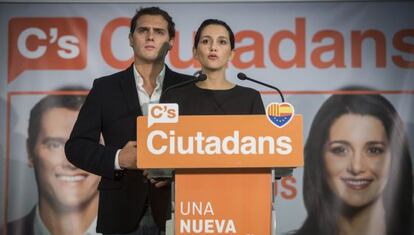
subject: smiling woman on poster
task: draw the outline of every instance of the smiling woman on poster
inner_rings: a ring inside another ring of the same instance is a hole
[[[380,95],[373,95],[332,95],[321,107],[313,121],[305,148],[305,158],[303,194],[308,216],[300,229],[294,234],[318,234],[322,235],[343,234],[373,234],[378,235],[411,234],[411,228],[413,201],[412,167],[407,137],[400,117],[390,102]]]

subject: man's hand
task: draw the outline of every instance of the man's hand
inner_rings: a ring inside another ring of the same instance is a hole
[[[170,184],[171,182],[171,180],[169,179],[161,179],[163,180],[156,178],[158,179],[150,179],[150,182],[157,188],[165,187],[166,186]]]
[[[118,160],[119,162],[119,166],[124,169],[137,169],[137,158],[136,160],[137,154],[137,145],[136,141],[129,141],[121,150],[119,154]]]
[[[172,182],[171,181],[170,179],[160,178],[151,178],[151,177],[148,172],[148,170],[144,170],[143,172],[143,176],[147,178],[151,184],[152,183],[156,188],[160,188],[168,185]]]

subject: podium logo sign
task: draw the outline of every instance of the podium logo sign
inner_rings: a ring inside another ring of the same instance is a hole
[[[289,103],[273,103],[275,102],[268,104],[266,108],[266,115],[269,121],[274,125],[279,128],[281,128],[287,125],[292,119],[294,115],[294,107]]]
[[[178,121],[178,117],[179,113],[178,104],[174,103],[166,103],[164,104],[149,104],[148,111],[148,127],[151,127],[153,124],[158,123],[177,123]]]
[[[170,104],[159,104],[150,107],[148,116],[140,116],[137,120],[137,145],[138,168],[200,168],[255,167],[292,167],[303,166],[303,160],[302,119],[301,115],[296,115],[289,120],[290,124],[282,128],[270,123],[265,115],[222,115],[178,116],[178,106]]]

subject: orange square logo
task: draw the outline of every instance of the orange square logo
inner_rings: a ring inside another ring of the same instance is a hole
[[[9,83],[16,79],[20,74],[27,70],[43,70],[47,69],[54,70],[79,70],[85,68],[87,59],[87,23],[85,18],[14,18],[9,21],[8,75],[8,81]]]

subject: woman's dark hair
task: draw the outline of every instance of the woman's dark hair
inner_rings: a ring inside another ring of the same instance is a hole
[[[137,10],[130,23],[130,34],[134,33],[136,27],[137,21],[141,16],[146,15],[157,15],[161,16],[167,21],[168,25],[168,33],[171,40],[175,37],[175,24],[172,19],[172,18],[167,12],[163,10],[158,7],[148,7],[146,8],[141,8]]]
[[[385,129],[391,152],[391,163],[388,180],[383,193],[383,202],[385,210],[386,234],[410,234],[413,199],[412,167],[407,135],[404,130],[403,123],[397,112],[390,102],[381,95],[372,93],[373,94],[355,94],[333,95],[325,101],[314,118],[304,150],[305,162],[303,181],[303,197],[308,216],[301,228],[295,234],[315,234],[324,235],[339,234],[337,223],[343,204],[328,185],[324,157],[324,149],[329,136],[330,127],[341,115],[348,114],[369,115],[380,120]],[[348,87],[342,91],[365,90],[367,88],[356,87]]]
[[[220,25],[224,27],[225,27],[228,32],[230,41],[231,49],[233,50],[235,47],[235,37],[233,32],[229,26],[228,24],[223,21],[216,19],[206,19],[208,20],[204,20],[197,30],[194,40],[194,44],[193,48],[197,48],[197,46],[200,40],[201,34],[204,28],[208,26],[209,25]]]

